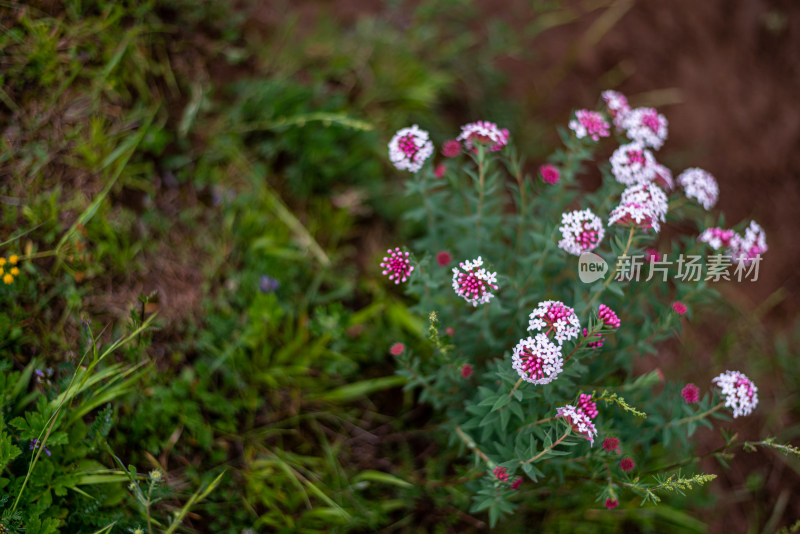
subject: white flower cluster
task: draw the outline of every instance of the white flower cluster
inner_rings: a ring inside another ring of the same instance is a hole
[[[645,146],[651,147],[656,150],[660,149],[667,137],[667,129],[668,123],[665,117],[652,108],[635,108],[624,114],[621,123],[622,129],[624,129],[628,138]]]
[[[709,173],[699,168],[689,168],[684,171],[678,176],[677,181],[684,189],[686,196],[696,200],[707,210],[711,209],[717,202],[719,194],[719,187],[714,177]]]
[[[762,227],[754,221],[751,221],[743,236],[736,234],[732,237],[730,252],[733,261],[748,264],[757,256],[767,251],[766,236]]]
[[[418,172],[422,167],[425,161],[433,154],[434,148],[433,143],[430,141],[428,132],[420,129],[416,124],[398,131],[389,143],[389,158],[398,170],[406,170],[412,172]]]
[[[571,254],[580,256],[583,252],[594,250],[603,238],[605,233],[602,220],[589,209],[563,213],[560,228],[562,238],[558,244],[560,248]]]
[[[615,127],[621,130],[623,121],[630,108],[627,99],[623,94],[612,90],[608,90],[601,93],[601,97],[606,105],[607,109],[613,120]]]
[[[559,301],[552,301],[548,300],[539,303],[529,316],[529,322],[528,331],[541,331],[546,330],[545,335],[553,332],[558,345],[562,345],[564,341],[577,338],[580,330],[580,323],[573,309],[568,307]]]
[[[496,272],[490,272],[483,268],[483,260],[479,256],[476,260],[461,262],[458,267],[453,268],[452,286],[455,292],[469,303],[476,307],[480,303],[488,303],[493,296],[490,289],[498,289]]]
[[[563,359],[560,348],[549,340],[545,334],[540,333],[535,336],[520,340],[514,349],[512,359],[513,369],[517,371],[521,378],[530,383],[540,385],[548,384],[557,378],[563,368]]]
[[[660,232],[660,225],[658,217],[651,207],[647,204],[629,203],[622,203],[613,209],[609,216],[609,226],[615,223],[639,226],[644,229],[652,228],[656,232]]]
[[[563,417],[571,426],[574,431],[582,435],[589,440],[592,446],[594,439],[597,435],[597,430],[592,420],[587,414],[580,412],[572,405],[565,405],[557,408],[557,413],[556,417]]]
[[[662,222],[666,222],[666,214],[668,210],[668,197],[658,186],[651,182],[628,187],[623,192],[621,196],[621,203],[628,203],[644,205],[649,207],[657,219]]]
[[[722,396],[725,396],[725,407],[732,408],[734,418],[749,415],[758,404],[757,388],[750,379],[743,374],[737,371],[727,371],[711,380],[721,389]]]
[[[639,143],[634,142],[622,145],[615,150],[610,159],[612,173],[617,181],[625,185],[633,185],[639,183],[649,182],[657,177],[657,164],[652,153]]]
[[[467,149],[472,149],[476,142],[488,144],[491,151],[496,151],[501,149],[508,143],[509,133],[507,129],[500,129],[496,124],[486,121],[479,121],[462,126],[461,134],[456,139],[462,142]]]

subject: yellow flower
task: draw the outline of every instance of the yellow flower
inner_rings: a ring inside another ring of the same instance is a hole
[[[157,481],[161,480],[162,476],[162,475],[161,471],[157,470],[152,470],[149,474],[150,478],[155,481]]]
[[[10,273],[14,276],[18,276],[20,272],[19,268],[15,267],[13,267],[10,269]]]
[[[16,254],[14,254],[10,256],[8,261],[12,264],[15,265],[17,264],[19,258],[18,257]]]
[[[6,273],[3,277],[3,281],[6,285],[10,285],[13,282],[14,278],[11,274]]]
[[[2,266],[6,264],[6,259],[4,257],[0,257],[0,266]]]

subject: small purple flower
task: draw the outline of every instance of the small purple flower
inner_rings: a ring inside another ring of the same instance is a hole
[[[31,443],[29,447],[29,450],[33,450],[39,447],[39,442],[38,438],[35,438]],[[44,451],[49,458],[51,454],[51,453],[47,447],[45,445],[44,450]]]
[[[280,285],[279,281],[267,275],[262,275],[260,278],[259,289],[261,293],[271,293],[277,290]]]

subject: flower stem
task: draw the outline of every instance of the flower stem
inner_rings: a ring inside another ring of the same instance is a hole
[[[469,437],[458,425],[454,427],[457,434],[467,446],[487,464],[491,468],[496,464],[491,461],[485,453],[479,449],[473,439]]]
[[[509,394],[509,396],[512,396],[515,391],[516,391],[523,381],[523,378],[520,378],[516,383],[513,388]]]
[[[666,424],[663,428],[667,428],[671,426],[677,426],[686,423],[702,419],[724,407],[725,403],[726,402],[722,401],[710,409],[695,415],[680,419],[676,421],[672,421]]]
[[[523,465],[527,463],[532,463],[534,462],[556,447],[559,444],[570,434],[572,429],[571,430],[571,426],[561,437],[550,446],[541,451],[541,452],[532,458],[526,461],[521,461],[520,464]]]

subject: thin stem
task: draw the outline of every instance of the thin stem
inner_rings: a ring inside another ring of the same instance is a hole
[[[722,401],[710,409],[695,415],[680,419],[676,421],[672,421],[659,428],[667,428],[671,426],[678,426],[682,424],[702,419],[724,407],[725,403],[726,402]]]
[[[478,448],[473,439],[469,437],[458,425],[454,427],[457,434],[467,446],[485,462],[489,467],[493,467],[495,463],[491,461],[485,453]]]
[[[541,452],[532,458],[526,461],[521,461],[520,464],[523,465],[527,463],[532,463],[534,462],[556,447],[559,444],[570,434],[572,429],[571,430],[571,426],[561,437],[550,446],[541,451]]]
[[[478,151],[478,156],[477,160],[479,179],[479,197],[476,215],[476,242],[480,244],[481,221],[485,191],[485,172],[486,168],[485,161],[485,154],[483,146],[479,144]]]
[[[146,517],[148,528],[149,534],[152,534],[152,524],[150,510],[151,498],[153,486],[152,481],[149,486],[147,501],[146,506]]]
[[[509,394],[509,396],[512,396],[514,393],[516,391],[523,381],[523,378],[520,378],[516,383],[513,388]]]

